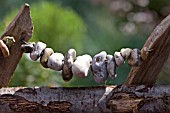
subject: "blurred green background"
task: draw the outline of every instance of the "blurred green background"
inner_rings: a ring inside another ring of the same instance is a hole
[[[34,33],[32,39],[29,41],[40,41],[45,42],[48,46],[52,48],[57,52],[66,53],[68,49],[72,48],[76,49],[78,55],[86,54],[90,54],[92,56],[104,50],[109,54],[113,55],[115,51],[120,51],[120,49],[125,47],[136,48],[141,48],[148,37],[153,30],[156,25],[164,18],[169,14],[170,10],[170,1],[166,0],[98,0],[35,0],[16,0],[18,1],[10,0],[0,0],[0,33],[2,33],[15,16],[20,8],[24,3],[29,3],[31,10],[31,15],[33,20],[34,26]],[[118,76],[115,80],[108,79],[106,84],[99,84],[94,81],[92,75],[85,79],[82,79],[74,77],[70,82],[64,82],[61,76],[61,72],[57,72],[49,69],[45,69],[41,66],[39,62],[34,62],[29,59],[29,55],[24,54],[21,60],[16,69],[12,79],[11,78],[10,86],[60,86],[70,87],[79,86],[77,87],[86,86],[108,85],[121,84],[125,81],[131,68],[126,63],[122,66],[117,68],[117,72]],[[166,63],[159,77],[158,84],[169,84],[170,82],[169,70],[170,58]]]

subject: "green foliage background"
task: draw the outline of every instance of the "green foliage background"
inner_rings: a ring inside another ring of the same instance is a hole
[[[158,24],[162,18],[164,18],[167,14],[161,13],[162,9],[169,5],[169,1],[162,1],[161,4],[159,0],[148,0],[149,4],[144,7],[139,5],[135,1],[131,0],[128,2],[132,5],[132,9],[128,11],[117,10],[115,11],[108,8],[109,3],[104,0],[101,2],[97,2],[98,0],[94,0],[90,1],[86,0],[53,0],[49,1],[43,0],[36,0],[38,1],[31,0],[15,1],[8,0],[4,1],[0,1],[0,13],[0,21],[1,19],[0,28],[1,35],[3,31],[15,16],[20,7],[26,2],[30,4],[31,11],[31,15],[33,20],[34,26],[34,32],[33,36],[30,41],[40,41],[44,42],[56,52],[66,53],[68,49],[72,48],[76,49],[78,55],[87,54],[93,56],[101,51],[105,51],[109,54],[113,55],[115,51],[120,51],[121,48],[126,47],[137,48],[141,48],[156,24]],[[68,87],[79,86],[90,86],[103,85],[122,84],[126,78],[130,69],[126,62],[122,67],[117,68],[117,72],[118,76],[115,80],[108,79],[107,84],[99,84],[94,81],[92,75],[85,79],[82,79],[74,77],[70,82],[64,82],[61,77],[61,72],[57,72],[49,69],[45,69],[41,66],[39,62],[34,62],[29,59],[29,54],[24,54],[10,82],[10,86],[64,86]],[[154,21],[150,22],[137,22],[127,18],[129,14],[137,13],[139,12],[146,12],[149,14],[154,15]],[[159,83],[169,83],[169,81],[164,82],[167,74],[163,70],[161,76]],[[131,26],[134,27],[133,32],[129,32]],[[129,26],[126,30],[124,26],[125,25]],[[160,3],[157,6],[155,2]]]

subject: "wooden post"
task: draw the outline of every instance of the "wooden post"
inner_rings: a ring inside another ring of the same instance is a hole
[[[154,30],[144,45],[144,47],[149,49],[146,60],[144,60],[140,67],[136,67],[132,68],[125,83],[125,84],[129,85],[136,84],[155,84],[156,81],[160,72],[162,67],[163,67],[164,63],[168,58],[170,51],[170,15],[164,19]]]
[[[25,40],[26,41],[32,36],[33,30],[33,26],[32,21],[30,16],[30,12],[29,5],[27,4],[25,4],[21,9],[17,15],[7,28],[3,34],[2,34],[1,38],[2,40],[4,36],[12,36],[14,37],[16,41],[14,45],[10,49],[10,56],[5,58],[5,56],[4,58],[1,52],[0,55],[0,87],[6,87],[8,84],[15,69],[16,69],[17,65],[18,64],[20,60],[22,55],[22,51],[20,49],[21,43],[22,45],[21,40]]]

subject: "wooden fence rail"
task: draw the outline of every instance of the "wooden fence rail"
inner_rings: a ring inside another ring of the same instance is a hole
[[[37,88],[24,88],[20,87],[14,88],[0,88],[0,112],[3,113],[132,113],[130,112],[139,113],[169,113],[170,109],[170,86],[147,86],[143,85],[133,86],[127,86],[117,86],[97,87],[65,88],[55,88],[57,87],[51,88],[47,87]]]

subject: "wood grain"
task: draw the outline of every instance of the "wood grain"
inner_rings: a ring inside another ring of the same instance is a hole
[[[147,48],[152,51],[149,51],[147,57],[140,66],[141,67],[133,67],[131,70],[125,83],[126,84],[132,85],[133,84],[155,84],[155,83],[162,68],[165,62],[168,58],[170,51],[170,15],[164,19],[154,30],[146,42],[143,47],[147,47]]]
[[[22,51],[20,49],[21,43],[22,45],[21,40],[23,40],[27,41],[32,35],[33,31],[33,27],[32,20],[30,16],[30,12],[29,5],[27,4],[25,4],[21,9],[17,15],[7,28],[3,34],[2,34],[1,38],[2,40],[4,36],[12,36],[14,37],[16,41],[14,45],[10,49],[10,56],[5,58],[5,56],[4,58],[1,52],[0,55],[0,71],[1,69],[0,78],[0,87],[6,87],[8,84],[15,69],[16,69],[17,65],[18,64],[20,60],[22,55]]]

